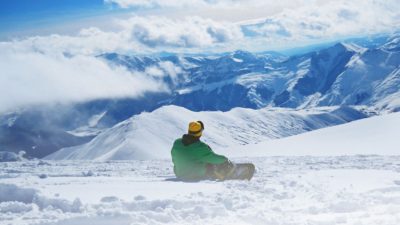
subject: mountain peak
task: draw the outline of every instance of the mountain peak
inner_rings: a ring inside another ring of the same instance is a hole
[[[232,57],[242,59],[254,59],[255,57],[256,56],[252,53],[248,51],[241,50],[238,50],[234,51],[231,55]]]
[[[232,60],[237,63],[251,62],[257,60],[257,59],[256,55],[250,52],[242,50],[237,50],[225,56],[231,60]]]
[[[346,51],[350,52],[361,53],[367,50],[367,49],[360,46],[354,43],[350,42],[339,42],[337,43],[331,47],[323,50],[321,51],[328,50]]]
[[[382,46],[382,50],[383,49],[387,51],[400,51],[400,33],[398,33],[388,38],[388,39],[387,43]]]
[[[348,43],[340,42],[339,44],[343,46],[347,51],[353,51],[351,52],[361,53],[367,50],[367,49],[360,46],[354,43]]]

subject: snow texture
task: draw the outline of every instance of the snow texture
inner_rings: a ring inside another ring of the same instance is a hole
[[[349,123],[309,132],[302,134],[281,139],[268,141],[252,145],[239,146],[230,151],[233,152],[247,152],[248,156],[264,156],[268,155],[275,156],[279,155],[281,156],[285,155],[289,156],[300,155],[318,155],[322,156],[343,155],[371,154],[384,155],[399,155],[400,153],[398,140],[400,132],[400,113],[389,114],[356,121]]]
[[[266,108],[258,110],[236,108],[228,112],[193,112],[178,106],[166,106],[150,113],[143,113],[106,130],[87,144],[62,149],[46,157],[46,159],[101,160],[155,159],[160,158],[164,159],[170,157],[170,149],[173,141],[187,132],[187,122],[195,120],[202,120],[205,125],[204,140],[213,148],[228,148],[238,145],[242,145],[289,136],[329,126],[341,124],[357,119],[366,118],[365,114],[355,109],[347,107],[340,107],[321,108],[310,110],[297,110],[276,108],[272,109]]]
[[[171,159],[117,161],[40,161],[6,162],[0,164],[0,225],[63,225],[100,224],[114,225],[147,224],[239,224],[320,225],[332,224],[365,225],[392,225],[400,223],[400,152],[396,151],[399,130],[400,112],[386,115],[374,117],[278,140],[254,145],[254,149],[235,154],[227,155],[235,162],[254,162],[257,172],[251,181],[233,181],[217,182],[213,181],[183,182],[175,180]],[[287,156],[266,156],[256,154],[272,155],[265,147],[268,143],[276,143],[277,147],[285,148]],[[355,147],[359,146],[368,147],[363,151]],[[309,151],[302,151],[304,146],[308,146]],[[224,153],[222,148],[218,153]]]
[[[252,161],[256,165],[257,171],[252,181],[229,181],[223,182],[207,181],[188,183],[173,180],[172,166],[170,160],[120,161],[97,162],[81,161],[54,161],[47,165],[40,166],[34,161],[24,163],[18,162],[0,164],[0,225],[26,225],[34,224],[47,225],[54,224],[58,225],[105,224],[109,225],[154,224],[250,224],[310,225],[340,224],[387,225],[399,224],[400,218],[400,171],[399,156],[386,156],[360,155],[353,156],[319,157],[313,156],[253,158],[234,158],[236,162]],[[84,177],[82,171],[93,171],[93,177]],[[37,174],[46,173],[49,178],[39,179]]]

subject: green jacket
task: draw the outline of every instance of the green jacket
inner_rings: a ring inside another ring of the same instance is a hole
[[[227,157],[215,154],[208,145],[193,137],[188,135],[184,135],[183,137],[176,140],[173,145],[171,152],[175,175],[179,178],[193,180],[206,178],[207,164],[221,164],[227,161]]]

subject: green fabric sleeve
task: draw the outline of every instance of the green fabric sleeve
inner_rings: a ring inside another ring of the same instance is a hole
[[[208,145],[204,144],[199,150],[200,151],[199,154],[200,156],[198,160],[201,162],[206,163],[216,164],[220,164],[226,162],[227,160],[228,159],[224,156],[220,155],[214,153]]]

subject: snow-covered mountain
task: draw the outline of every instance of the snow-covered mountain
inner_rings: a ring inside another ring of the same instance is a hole
[[[241,156],[241,152],[247,151],[247,157],[280,156],[326,156],[361,155],[400,155],[398,140],[400,129],[400,112],[388,114],[359,120],[353,122],[340,125],[317,130],[297,135],[276,140],[265,141],[255,144],[251,144],[244,146],[238,146],[228,149],[219,149],[220,152],[229,152],[233,155]]]
[[[143,72],[157,80],[164,82],[170,89],[170,93],[149,93],[138,99],[103,99],[66,106],[46,107],[22,110],[13,116],[18,123],[14,126],[10,126],[6,123],[0,123],[0,137],[7,137],[0,140],[0,148],[15,152],[26,151],[28,156],[40,157],[64,147],[72,146],[86,142],[103,130],[143,112],[150,112],[167,105],[178,105],[193,111],[228,111],[236,107],[259,109],[266,107],[282,107],[298,109],[309,109],[322,106],[363,105],[374,107],[379,111],[400,111],[400,35],[393,35],[384,42],[382,36],[373,44],[364,44],[359,40],[354,43],[344,42],[304,54],[287,57],[275,52],[253,53],[242,51],[210,55],[190,55],[168,54],[161,55],[133,56],[110,53],[97,56],[113,65],[125,67],[130,70]],[[4,114],[0,119],[9,121]],[[27,144],[19,145],[14,137],[18,137],[18,142]],[[40,128],[40,132],[32,132]],[[43,143],[51,143],[45,147]]]
[[[5,114],[0,116],[0,149],[4,151],[11,151],[15,153],[22,151],[26,152],[28,158],[34,157],[41,158],[53,152],[58,149],[69,146],[79,145],[90,141],[93,137],[93,135],[78,136],[67,132],[66,127],[56,123],[56,119],[59,115],[60,118],[62,114],[56,114],[49,116],[42,111],[32,110],[28,112],[18,112]]]
[[[400,35],[394,35],[382,44],[364,47],[348,42],[338,43],[332,46],[312,52],[290,57],[269,53],[254,54],[249,52],[240,51],[218,56],[187,56],[171,55],[163,57],[137,56],[126,56],[113,53],[100,56],[114,64],[127,67],[128,69],[149,72],[159,71],[165,75],[161,78],[170,86],[171,95],[165,95],[161,105],[175,104],[195,111],[212,110],[219,110],[226,111],[235,107],[260,108],[267,106],[274,106],[294,108],[308,108],[318,106],[351,105],[379,105],[383,110],[398,111],[399,105],[391,103],[388,99],[383,100],[390,95],[396,95],[399,91],[398,71],[400,67]]]
[[[104,160],[149,159],[170,157],[170,147],[174,140],[182,136],[186,131],[188,121],[195,120],[202,120],[205,124],[204,140],[214,148],[228,148],[232,146],[256,143],[261,141],[285,137],[329,126],[341,124],[367,117],[365,113],[350,107],[330,107],[305,110],[299,110],[279,108],[265,108],[258,110],[239,108],[226,112],[193,112],[181,107],[173,106],[165,106],[153,112],[140,114],[118,124],[102,133],[88,143],[78,146],[62,149],[46,157],[46,159],[79,159]]]

